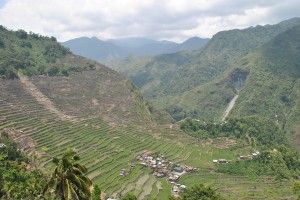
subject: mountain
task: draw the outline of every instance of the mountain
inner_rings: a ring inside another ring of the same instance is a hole
[[[208,39],[204,39],[198,37],[194,37],[187,39],[187,40],[180,44],[180,45],[179,49],[182,50],[198,50],[200,46],[201,47],[205,46],[205,44],[210,40]]]
[[[113,43],[100,40],[98,38],[94,37],[90,38],[86,37],[80,37],[82,38],[78,38],[67,41],[63,43],[64,46],[71,49],[75,54],[83,56],[97,61],[101,61],[119,58],[121,58],[127,55],[126,51],[121,48],[123,47],[118,46]]]
[[[216,114],[219,108],[223,109],[226,105],[216,106],[227,92],[230,98],[239,94],[236,104],[229,115],[242,115],[254,112],[273,115],[272,110],[285,111],[278,120],[252,121],[250,117],[246,124],[238,122],[235,127],[222,126],[239,136],[241,132],[234,127],[250,130],[241,137],[223,137],[204,139],[192,137],[179,130],[177,125],[169,124],[158,125],[153,120],[153,106],[144,101],[143,97],[134,85],[123,75],[99,63],[73,54],[58,43],[56,39],[22,31],[10,31],[0,26],[0,128],[1,156],[2,161],[0,177],[1,199],[27,199],[28,195],[39,198],[44,187],[40,187],[40,179],[49,180],[53,169],[53,157],[60,157],[67,150],[71,149],[77,152],[81,158],[78,162],[87,168],[86,175],[101,188],[106,197],[119,198],[130,191],[137,195],[139,199],[168,199],[172,193],[173,183],[166,178],[158,178],[156,172],[139,163],[152,156],[154,162],[161,160],[164,164],[162,169],[169,175],[174,166],[185,168],[186,172],[180,179],[180,183],[191,189],[196,182],[210,182],[227,199],[277,199],[297,198],[292,193],[291,183],[299,174],[299,158],[291,150],[284,146],[257,146],[255,140],[260,139],[285,145],[285,137],[281,137],[281,130],[277,127],[285,115],[296,120],[299,115],[298,69],[299,57],[299,27],[292,26],[278,32],[278,34],[243,56],[231,60],[223,71],[203,84],[199,84],[186,90],[188,96],[175,90],[182,91],[180,77],[172,81],[168,92],[178,99],[183,99],[182,103],[192,102],[198,111],[193,113],[196,117],[211,113],[221,118]],[[146,85],[150,87],[161,82],[168,82],[167,76],[199,62],[199,54],[205,54],[201,51],[185,51],[164,55],[139,59],[132,57],[126,58],[128,72],[141,72],[140,76],[132,74],[143,91],[147,91]],[[11,138],[17,143],[14,149],[21,149],[22,153],[28,153],[36,162],[26,159],[14,159],[21,151],[6,151],[7,140],[3,136]],[[181,118],[180,114],[188,110],[180,104],[167,110],[175,117]],[[254,150],[262,156],[257,159],[241,160],[241,155],[253,155]],[[251,103],[242,98],[253,98],[253,102],[261,107],[256,111],[251,107]],[[46,175],[37,179],[30,175],[41,174],[31,170],[39,168]],[[161,99],[166,94],[155,91],[161,105],[168,104]],[[220,164],[211,161],[221,158],[232,162]],[[205,99],[215,99],[215,105],[210,104],[206,104]],[[10,153],[15,162],[5,161]],[[221,131],[219,124],[211,123]],[[268,99],[276,103],[268,105]],[[214,129],[207,136],[214,135]],[[196,98],[202,98],[198,103]],[[260,136],[254,138],[251,134]],[[189,84],[188,79],[183,79]]]
[[[144,122],[151,123],[151,115],[147,106],[139,92],[133,84],[123,76],[101,64],[73,54],[67,49],[58,43],[55,38],[44,37],[33,33],[28,34],[24,31],[10,31],[0,26],[0,74],[2,86],[12,84],[11,90],[1,92],[8,95],[13,93],[23,87],[21,93],[28,92],[49,111],[56,113],[58,118],[79,120],[88,116],[90,118],[100,118],[108,123],[117,125],[123,124]],[[91,40],[98,40],[95,37]],[[86,41],[84,37],[81,41]]]
[[[300,18],[294,18],[274,25],[257,26],[241,30],[236,29],[217,33],[202,49],[190,52],[186,51],[170,54],[158,55],[148,59],[143,58],[143,62],[138,58],[123,61],[112,65],[113,68],[125,73],[141,90],[145,97],[150,101],[159,109],[166,110],[172,115],[174,119],[179,120],[188,117],[198,118],[206,120],[221,120],[224,110],[230,101],[248,78],[252,76],[254,68],[246,69],[248,70],[240,69],[242,64],[250,62],[246,58],[254,53],[281,34],[288,34],[287,31],[300,24]],[[291,58],[291,54],[287,54],[281,57],[282,62],[288,62]],[[282,49],[283,52],[289,52],[284,49],[285,45],[280,46],[276,46],[275,49]],[[263,56],[269,55],[270,50],[265,49]],[[228,84],[235,85],[235,88],[226,89]],[[267,109],[261,109],[261,112],[269,113]],[[242,97],[240,96],[237,100],[237,105]],[[240,83],[235,82],[234,79],[239,79]]]
[[[106,62],[110,62],[118,59],[122,59],[129,56],[152,56],[167,53],[174,53],[179,51],[200,49],[207,43],[209,39],[204,39],[196,37],[191,38],[187,40],[182,43],[177,43],[165,40],[161,41],[154,40],[146,38],[138,37],[134,38],[130,38],[112,39],[105,41],[100,40],[94,37],[90,38],[85,37],[81,37],[64,42],[62,44],[76,54],[98,61]]]
[[[119,46],[123,48],[137,48],[141,46],[150,44],[155,43],[160,43],[157,41],[152,39],[140,37],[128,37],[130,38],[126,38],[110,39],[106,41],[109,42],[117,46]]]

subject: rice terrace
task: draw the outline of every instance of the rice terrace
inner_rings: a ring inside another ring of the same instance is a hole
[[[180,1],[176,3],[152,1],[142,3],[131,1],[84,1],[80,2],[70,1],[64,3],[74,5],[74,10],[66,12],[62,2],[34,3],[30,0],[22,0],[0,1],[0,84],[0,199],[93,200],[113,199],[126,200],[167,200],[280,199],[295,200],[300,198],[299,124],[300,120],[300,18],[283,13],[279,18],[266,12],[263,19],[259,14],[256,18],[247,15],[259,9],[275,9],[271,4],[255,1],[243,4],[233,0],[213,1]],[[278,8],[300,6],[297,2],[286,4],[274,1]],[[188,13],[192,15],[198,28],[184,26],[191,23]],[[216,17],[213,21],[207,12]],[[247,16],[243,22],[236,20]],[[157,13],[159,20],[150,13]],[[224,13],[216,12],[224,7]],[[14,15],[12,9],[21,13]],[[234,11],[230,6],[243,11]],[[31,24],[22,19],[27,17]],[[123,11],[127,5],[129,11]]]

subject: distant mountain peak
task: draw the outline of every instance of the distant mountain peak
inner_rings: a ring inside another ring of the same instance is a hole
[[[69,48],[76,54],[92,59],[103,62],[110,61],[116,59],[122,59],[130,55],[137,56],[152,56],[161,54],[174,53],[185,50],[195,50],[201,48],[207,43],[208,39],[202,39],[198,37],[194,37],[189,39],[182,43],[176,43],[171,41],[165,40],[160,41],[152,39],[140,37],[133,37],[113,39],[105,40],[101,40],[94,36],[90,38],[88,37],[83,37],[72,39],[61,44]]]

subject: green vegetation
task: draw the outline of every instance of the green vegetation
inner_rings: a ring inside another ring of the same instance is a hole
[[[249,144],[255,147],[257,146],[272,147],[283,144],[281,145],[287,144],[287,139],[284,132],[278,124],[271,120],[266,118],[252,116],[252,117],[237,118],[232,118],[227,121],[222,123],[210,122],[202,122],[190,119],[188,119],[181,123],[181,129],[188,133],[190,133],[194,136],[202,138],[230,137],[246,140]]]
[[[72,150],[68,150],[68,151],[64,153],[61,159],[53,158],[53,162],[56,166],[52,174],[51,178],[45,188],[43,193],[45,194],[49,189],[54,189],[57,196],[64,200],[72,200],[74,199],[89,200],[91,196],[91,189],[92,183],[90,179],[85,176],[87,169],[82,165],[78,164],[79,159],[80,159],[76,152]]]
[[[92,198],[92,200],[101,200],[101,190],[98,185],[95,185],[93,189]]]
[[[225,109],[229,102],[238,91],[240,94],[236,105],[238,109],[233,110],[233,116],[246,116],[256,114],[274,118],[276,114],[282,118],[285,112],[290,109],[293,103],[297,85],[299,89],[299,81],[294,82],[297,72],[299,60],[298,43],[299,34],[296,26],[300,24],[299,18],[294,18],[275,25],[258,26],[240,30],[223,31],[216,34],[201,51],[183,52],[165,55],[160,55],[152,58],[132,59],[126,60],[113,67],[125,73],[135,84],[141,88],[142,93],[155,107],[168,112],[177,121],[189,117],[205,120],[220,120]],[[285,91],[294,84],[296,84],[294,89]],[[247,76],[238,78],[238,74]]]
[[[0,148],[0,199],[38,199],[41,197],[42,191],[45,185],[44,180],[44,175],[40,171],[35,168],[30,159],[19,150],[16,145],[7,135],[2,133],[0,137],[0,143],[6,146]]]
[[[84,65],[80,65],[66,61],[71,55],[70,51],[58,43],[55,38],[41,36],[34,33],[28,33],[22,30],[16,31],[10,31],[1,26],[0,31],[0,78],[16,78],[19,70],[24,74],[28,76],[39,75],[45,75],[52,76],[59,75],[68,76],[71,72],[76,72],[95,69],[95,65],[91,62]]]
[[[219,172],[233,174],[244,175],[252,177],[257,177],[263,175],[270,175],[275,176],[278,178],[287,178],[287,179],[298,176],[300,172],[300,158],[297,152],[289,146],[286,134],[279,126],[271,120],[257,117],[246,117],[238,119],[230,119],[226,122],[223,123],[201,122],[189,119],[184,121],[181,125],[181,129],[195,137],[206,138],[229,137],[237,139],[242,143],[247,143],[256,149],[260,149],[261,150],[260,154],[252,159],[246,160],[239,160],[231,162],[225,165],[219,165],[218,170]]]
[[[58,196],[64,199],[76,196],[98,198],[101,190],[109,196],[123,196],[128,193],[134,194],[129,198],[148,199],[166,199],[170,196],[172,185],[165,179],[156,178],[136,161],[136,156],[145,150],[164,155],[170,161],[197,167],[198,171],[192,174],[187,174],[180,178],[179,182],[186,185],[190,193],[183,193],[182,198],[193,199],[192,195],[208,195],[212,198],[218,195],[209,187],[191,187],[198,182],[207,183],[218,189],[224,198],[235,199],[272,199],[292,198],[298,195],[291,185],[294,177],[299,176],[299,156],[289,145],[287,128],[299,119],[299,57],[299,27],[295,26],[297,19],[278,25],[252,28],[218,33],[203,51],[185,52],[155,57],[145,70],[136,65],[138,76],[134,77],[148,99],[152,99],[153,107],[144,102],[143,98],[133,85],[119,74],[101,65],[73,55],[57,44],[55,38],[46,38],[22,31],[12,32],[1,28],[1,33],[8,37],[0,37],[2,42],[0,49],[0,70],[4,79],[0,79],[0,130],[15,133],[15,140],[22,144],[32,140],[32,146],[25,150],[29,153],[37,152],[38,168],[54,171],[50,186],[53,182]],[[2,156],[6,165],[0,165],[4,175],[0,178],[2,195],[20,199],[29,192],[33,199],[40,194],[44,183],[39,181],[40,186],[34,184],[44,177],[39,171],[32,173],[27,171],[28,161],[20,159],[17,153],[12,156]],[[194,137],[184,134],[174,125],[157,125],[152,120],[152,114],[157,105],[162,111],[166,110],[177,120],[187,117],[204,119],[206,123],[186,120],[180,128]],[[224,109],[233,96],[239,94],[237,102],[226,123],[218,124]],[[81,158],[81,164],[89,168],[88,172],[77,164],[77,158],[74,154],[62,155],[67,149],[77,149]],[[250,160],[237,160],[240,155],[246,155],[255,150],[260,150],[260,155]],[[15,79],[17,72],[29,76],[27,85],[23,80]],[[213,160],[223,158],[232,162],[222,165],[213,164]],[[91,183],[88,179],[92,180],[96,185],[92,194],[88,191]],[[126,171],[126,176],[121,176],[119,171]],[[51,157],[62,157],[54,162]],[[225,145],[227,139],[234,142]],[[283,51],[274,51],[281,46]],[[36,190],[31,192],[32,184]],[[14,167],[8,168],[7,162]],[[9,191],[15,191],[12,195]]]
[[[219,149],[215,145],[196,140],[166,126],[152,126],[144,122],[141,127],[136,121],[132,121],[132,115],[127,115],[129,119],[125,119],[132,122],[125,126],[116,127],[111,125],[95,115],[84,115],[89,112],[84,112],[79,121],[60,120],[55,113],[50,112],[46,108],[37,102],[35,98],[25,91],[19,80],[1,80],[0,105],[0,130],[13,128],[35,141],[35,149],[38,153],[39,168],[54,170],[55,166],[51,157],[62,157],[62,152],[69,148],[74,149],[79,152],[81,159],[80,163],[88,168],[87,176],[109,196],[113,194],[123,195],[132,191],[138,198],[151,199],[166,199],[170,196],[171,186],[167,180],[154,177],[138,163],[131,169],[130,162],[135,160],[137,155],[146,150],[162,154],[170,161],[189,165],[198,168],[199,172],[183,176],[181,180],[188,188],[198,182],[209,183],[223,183],[216,186],[225,197],[229,197],[243,199],[254,193],[254,197],[265,199],[271,199],[290,196],[293,192],[289,182],[283,181],[279,182],[269,177],[258,177],[259,181],[252,181],[248,177],[225,173],[211,172],[207,169],[217,170],[211,160],[218,158],[232,160],[242,152],[248,152],[248,147],[234,147],[227,149]],[[45,95],[50,96],[47,92],[51,91],[54,97],[53,103],[67,113],[69,106],[63,95],[58,95],[63,88],[69,90],[68,84],[76,86],[75,82],[79,82],[89,86],[84,78],[72,80],[73,75],[68,78],[68,82],[57,81],[64,77],[51,77],[35,78],[31,81],[36,84],[42,80],[46,83],[41,88]],[[78,93],[67,93],[66,99],[76,100]],[[77,109],[85,108],[84,103],[89,101],[82,98],[83,104],[75,104]],[[122,169],[126,169],[128,175],[124,177],[119,175]],[[48,89],[55,88],[51,84],[47,86],[48,83],[54,83],[58,86],[57,90]],[[80,97],[84,95],[88,97],[88,93],[82,92]],[[226,192],[227,187],[231,187],[231,192]],[[256,189],[248,189],[255,186],[259,182]],[[95,83],[94,78],[88,81]],[[109,116],[105,112],[102,116]],[[98,102],[104,102],[100,98]],[[89,91],[83,89],[79,91]]]
[[[297,200],[299,200],[300,198],[300,182],[295,182],[293,186],[293,190],[296,195],[298,195],[298,196]]]
[[[298,153],[288,148],[282,146],[277,149],[269,150],[264,150],[255,158],[251,160],[241,160],[235,161],[225,165],[220,165],[218,171],[224,173],[243,175],[249,176],[253,178],[258,178],[259,176],[266,175],[274,176],[278,179],[290,179],[299,176],[300,172],[300,159]]]
[[[204,184],[198,184],[200,185],[195,185],[190,188],[189,188],[180,195],[180,197],[176,198],[172,197],[171,200],[220,200],[224,199],[216,192],[216,190],[208,186],[202,185]]]

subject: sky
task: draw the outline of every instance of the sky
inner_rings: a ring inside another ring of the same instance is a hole
[[[90,37],[95,36],[101,39],[119,38],[128,37],[145,37],[160,40],[182,41],[190,37],[196,36],[205,38],[209,38],[219,31],[239,28],[239,29],[257,25],[274,24],[286,19],[294,17],[300,17],[300,0],[0,0],[0,24],[10,29],[15,30],[22,29],[49,36],[54,36],[60,41],[65,41],[74,38],[84,36]]]

